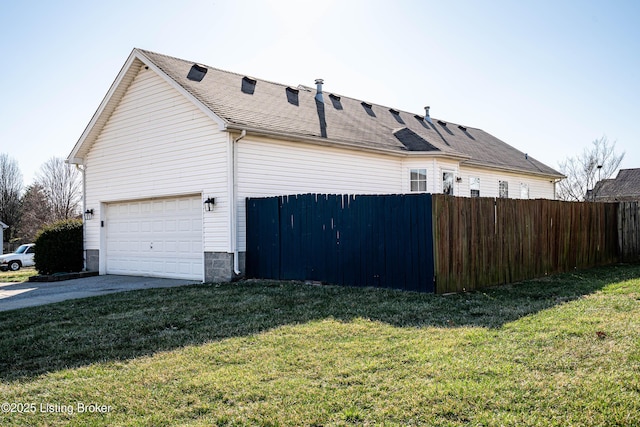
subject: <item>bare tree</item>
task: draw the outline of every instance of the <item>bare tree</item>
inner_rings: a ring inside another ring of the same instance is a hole
[[[4,235],[7,242],[14,238],[16,234],[20,219],[20,195],[24,181],[16,160],[12,159],[5,153],[0,153],[0,220],[10,227],[8,231]]]
[[[41,186],[50,207],[52,221],[72,218],[80,213],[80,203],[82,195],[81,182],[81,175],[79,171],[71,165],[65,163],[62,158],[53,157],[42,165],[36,177],[36,183]]]
[[[616,142],[610,143],[607,138],[604,136],[593,141],[590,147],[585,148],[582,153],[574,157],[570,157],[559,163],[559,169],[567,178],[563,180],[558,184],[557,193],[558,198],[562,200],[573,201],[584,201],[588,191],[593,189],[597,181],[610,178],[615,173],[624,157],[625,153],[616,154],[615,149]]]
[[[20,240],[24,242],[33,242],[38,231],[45,225],[52,222],[52,216],[49,204],[42,187],[38,184],[34,183],[27,188],[22,198],[22,216],[18,233]]]

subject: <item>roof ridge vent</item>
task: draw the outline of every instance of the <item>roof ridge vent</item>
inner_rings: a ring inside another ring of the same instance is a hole
[[[208,70],[206,67],[198,65],[199,64],[193,64],[189,72],[188,71],[187,79],[198,82],[202,81],[206,74]]]

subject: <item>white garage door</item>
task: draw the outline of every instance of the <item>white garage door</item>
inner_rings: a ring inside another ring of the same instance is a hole
[[[106,256],[106,273],[111,274],[146,276],[203,280],[202,207],[200,196],[150,200],[111,204],[107,205],[106,230],[107,241]]]

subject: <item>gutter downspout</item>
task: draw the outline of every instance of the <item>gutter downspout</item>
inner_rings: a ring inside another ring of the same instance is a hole
[[[231,186],[230,209],[230,220],[231,248],[233,252],[233,270],[235,275],[237,276],[241,274],[239,267],[239,254],[238,247],[237,224],[237,155],[236,144],[246,136],[246,131],[244,128],[240,133],[239,137],[232,139],[231,149],[232,153],[231,178],[232,181]]]
[[[75,164],[76,168],[81,172],[82,178],[82,203],[83,233],[83,270],[87,272],[87,258],[85,244],[86,246],[86,220],[84,217],[84,213],[87,209],[86,198],[86,185],[85,172],[85,168],[79,164]]]

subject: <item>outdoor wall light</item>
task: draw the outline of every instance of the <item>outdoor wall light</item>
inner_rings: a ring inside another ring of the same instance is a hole
[[[456,182],[460,183],[461,181],[462,183],[462,178],[460,177],[456,177]]]
[[[205,210],[208,211],[212,211],[215,203],[215,199],[211,197],[208,197],[204,202]]]
[[[87,209],[84,213],[84,218],[85,220],[89,220],[93,218],[94,210],[92,209]]]

